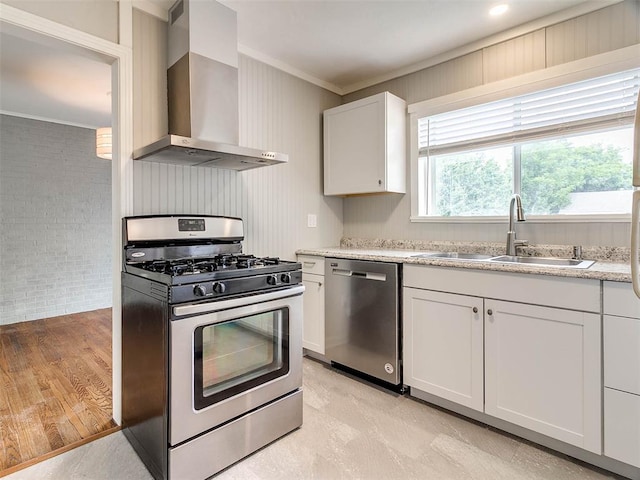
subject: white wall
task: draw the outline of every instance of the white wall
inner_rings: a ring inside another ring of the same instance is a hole
[[[290,154],[288,164],[260,168],[243,172],[197,167],[186,167],[139,161],[134,162],[134,214],[191,213],[238,216],[244,220],[245,230],[244,252],[293,259],[296,249],[338,244],[342,234],[342,199],[322,196],[322,111],[340,104],[339,96],[241,54],[239,68],[240,145],[268,149]],[[136,148],[159,138],[167,132],[166,116],[158,119],[166,110],[166,65],[160,52],[165,34],[161,20],[134,10],[134,144]],[[317,214],[317,228],[307,228],[307,214]]]
[[[99,37],[118,44],[118,0],[54,0],[2,0],[0,2],[33,14]]]
[[[112,301],[111,246],[111,162],[95,157],[95,130],[2,115],[0,121],[0,245],[0,324],[5,324],[109,307]]]
[[[606,8],[563,22],[530,32],[426,69],[346,95],[343,99],[345,103],[387,90],[404,99],[410,104],[541,69],[640,43],[640,1],[627,0]],[[349,237],[403,239],[505,242],[507,226],[503,222],[492,224],[410,223],[410,195],[389,195],[351,197],[344,200],[344,235]],[[518,225],[518,236],[537,244],[567,244],[628,246],[630,235],[630,223],[528,223]]]

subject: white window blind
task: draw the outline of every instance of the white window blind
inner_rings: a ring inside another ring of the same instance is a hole
[[[545,138],[599,128],[631,124],[640,86],[640,69],[627,71],[520,96],[418,119],[418,136],[420,156],[437,155],[541,138]]]

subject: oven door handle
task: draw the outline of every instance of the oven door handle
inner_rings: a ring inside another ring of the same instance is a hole
[[[302,284],[297,286],[283,290],[274,291],[261,294],[236,298],[232,299],[189,305],[177,306],[173,308],[174,316],[179,317],[196,314],[201,314],[225,310],[249,305],[303,294],[305,288]]]

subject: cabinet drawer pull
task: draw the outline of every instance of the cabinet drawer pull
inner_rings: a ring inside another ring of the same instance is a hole
[[[305,262],[303,262],[304,267],[306,267],[310,268],[314,266],[316,262],[303,261]]]
[[[488,315],[493,315],[493,313],[492,309],[488,309],[487,312]]]
[[[473,307],[472,311],[474,312],[472,313],[478,313],[478,309],[477,307]]]

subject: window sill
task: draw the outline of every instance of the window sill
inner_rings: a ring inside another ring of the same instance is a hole
[[[544,216],[538,215],[526,216],[526,223],[622,223],[631,221],[631,214],[612,214],[610,215],[554,215]],[[508,216],[479,216],[439,217],[411,216],[409,220],[413,223],[458,223],[474,224],[505,223],[509,221]]]

